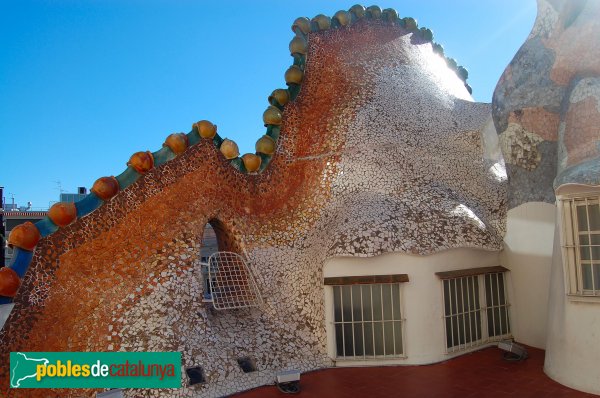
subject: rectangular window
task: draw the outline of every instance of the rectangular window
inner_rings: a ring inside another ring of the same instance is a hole
[[[444,322],[447,352],[453,352],[470,348],[493,341],[497,341],[510,336],[509,304],[507,296],[504,272],[494,272],[456,277],[450,277],[452,272],[447,273],[437,273],[443,280]]]
[[[334,285],[333,289],[334,303],[334,323],[337,359],[356,359],[402,357],[404,353],[403,348],[403,323],[401,307],[401,283],[374,283],[368,284]]]
[[[564,219],[563,232],[563,245],[566,255],[566,263],[569,277],[570,293],[585,296],[600,296],[600,207],[598,197],[574,197],[563,200]]]

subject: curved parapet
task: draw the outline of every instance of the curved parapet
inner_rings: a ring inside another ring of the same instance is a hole
[[[256,154],[248,153],[240,156],[237,145],[234,141],[221,137],[217,132],[217,126],[206,120],[202,120],[192,125],[192,130],[188,133],[174,133],[169,135],[160,149],[156,152],[144,151],[134,153],[127,163],[127,168],[118,176],[101,177],[94,183],[89,196],[74,205],[70,203],[57,203],[50,210],[49,216],[33,225],[18,227],[8,244],[12,247],[33,251],[40,237],[45,237],[70,224],[78,218],[83,217],[94,211],[155,167],[159,167],[178,156],[203,139],[210,140],[230,164],[234,168],[243,173],[259,173],[266,169],[275,151],[282,121],[282,113],[286,104],[295,99],[299,92],[304,76],[309,33],[347,27],[363,19],[384,21],[391,25],[402,27],[407,32],[412,32],[417,40],[430,43],[434,52],[444,57],[444,50],[441,44],[433,42],[433,31],[424,27],[419,28],[416,19],[409,17],[400,18],[397,12],[391,8],[382,10],[377,6],[364,7],[356,4],[348,11],[340,10],[331,18],[321,14],[311,20],[305,17],[297,18],[291,26],[295,36],[289,44],[290,54],[295,60],[285,73],[286,89],[276,89],[268,98],[269,105],[263,115],[266,132],[256,143]],[[466,82],[468,75],[467,69],[458,65],[454,58],[445,57],[446,64],[464,82],[464,86],[470,94],[473,90]],[[29,240],[36,239],[33,243],[14,242],[16,234],[23,239],[22,228],[28,228]],[[0,290],[0,304],[12,301],[9,296],[2,295]]]
[[[598,81],[600,74],[600,42],[597,38],[600,31],[600,2],[587,0],[565,1],[538,0],[538,15],[531,33],[500,78],[493,97],[493,115],[507,167],[509,178],[509,199],[511,208],[530,201],[554,202],[554,188],[565,183],[598,184],[600,180],[594,172],[599,158],[598,142],[600,138],[600,87]]]
[[[239,157],[235,143],[221,138],[212,122],[198,121],[190,133],[170,135],[160,151],[134,153],[123,175],[98,179],[89,198],[76,204],[76,221],[72,209],[62,208],[36,226],[41,236],[19,290],[15,298],[15,308],[0,336],[3,364],[9,351],[103,351],[122,350],[183,351],[184,366],[203,365],[209,381],[199,392],[221,396],[270,381],[270,373],[285,366],[308,370],[328,365],[323,322],[322,268],[326,259],[335,256],[371,256],[392,251],[424,255],[451,248],[470,247],[493,251],[501,249],[506,209],[505,176],[501,160],[488,158],[481,133],[489,118],[489,105],[473,103],[465,82],[467,71],[441,55],[429,29],[419,29],[414,18],[400,18],[395,11],[356,6],[331,18],[322,15],[295,20],[292,28],[296,35],[289,46],[295,62],[284,74],[289,88],[274,90],[263,117],[267,133],[257,140],[257,153]],[[215,317],[202,303],[203,282],[200,277],[200,247],[205,224],[213,222],[223,250],[246,254],[265,302],[259,309],[241,313],[224,311]],[[256,356],[265,372],[242,385],[237,382],[237,354]]]

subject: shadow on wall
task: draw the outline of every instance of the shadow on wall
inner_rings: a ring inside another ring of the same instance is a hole
[[[230,228],[221,221],[215,218],[208,221],[202,234],[202,256],[207,258],[211,254],[217,251],[229,251],[241,254],[242,246],[235,237]]]
[[[545,348],[546,338],[548,303],[554,236],[556,207],[552,204],[537,202],[529,202],[508,211],[507,232],[505,239],[505,246],[500,256],[501,264],[510,270],[509,276],[513,290],[510,294],[512,303],[513,325],[513,334],[516,340],[538,348]]]

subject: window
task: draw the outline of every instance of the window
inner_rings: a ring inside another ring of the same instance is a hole
[[[385,276],[325,278],[325,285],[332,285],[333,293],[333,332],[335,336],[335,353],[337,359],[398,358],[404,356],[403,340],[403,331],[404,321],[401,308],[401,282],[409,281],[405,274]],[[379,282],[383,280],[391,283],[364,283],[367,282]]]
[[[505,267],[487,267],[468,270],[441,272],[436,274],[442,279],[444,307],[444,323],[447,352],[455,352],[510,337],[509,305],[505,280]]]
[[[589,197],[571,197],[562,199],[564,220],[563,225],[563,245],[565,256],[565,263],[567,271],[567,281],[569,293],[584,296],[600,296],[600,210],[599,199],[596,195]]]

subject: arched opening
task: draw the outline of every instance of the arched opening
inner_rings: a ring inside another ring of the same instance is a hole
[[[256,283],[247,263],[247,259],[243,258],[241,248],[234,236],[220,220],[210,219],[204,229],[200,252],[202,274],[204,289],[203,298],[205,302],[211,303],[215,309],[231,309],[256,306],[262,302]]]
[[[201,245],[201,262],[207,262],[209,257],[217,251],[226,251],[239,253],[241,252],[241,248],[232,234],[220,220],[213,218],[208,221],[204,229]]]
[[[210,223],[207,223],[204,229],[203,234],[201,245],[200,254],[202,263],[206,263],[211,255],[219,250],[218,244],[218,240],[215,233],[214,229]]]

